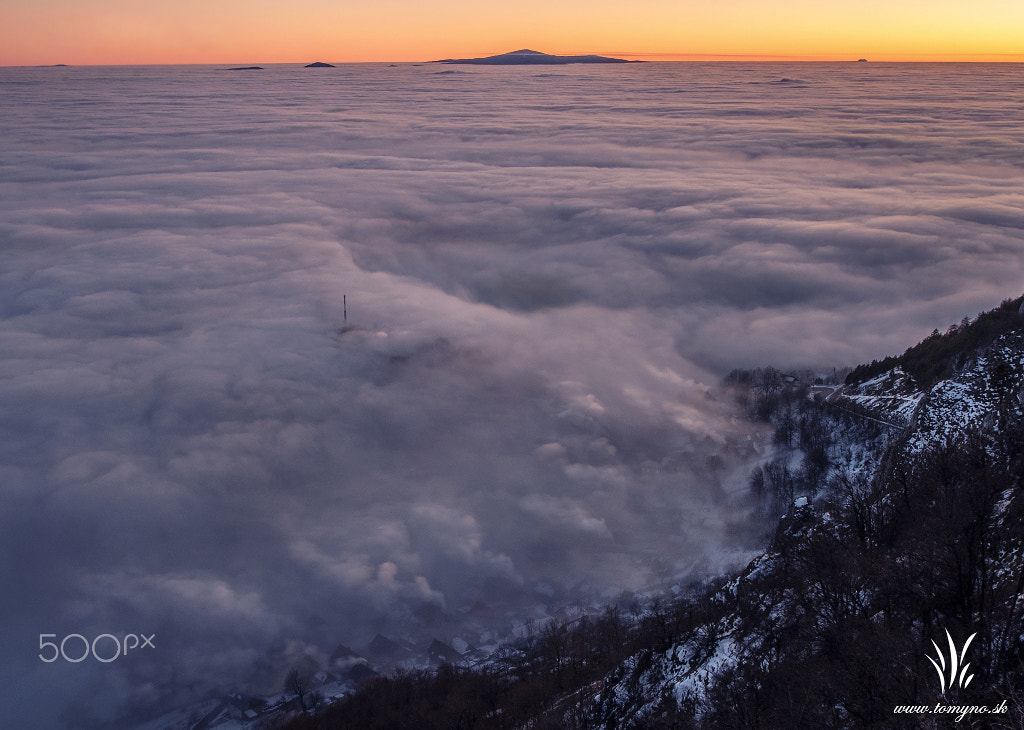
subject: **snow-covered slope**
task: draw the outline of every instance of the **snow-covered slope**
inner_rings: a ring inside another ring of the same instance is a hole
[[[845,388],[819,405],[884,425],[878,437],[866,439],[853,428],[833,438],[827,484],[809,503],[796,499],[782,519],[771,547],[736,577],[694,604],[707,615],[687,628],[666,648],[638,653],[607,675],[588,712],[592,725],[609,728],[666,726],[727,727],[754,706],[763,727],[795,710],[783,697],[750,698],[778,682],[775,677],[807,676],[805,686],[786,689],[803,700],[833,704],[806,711],[818,722],[842,728],[864,725],[858,713],[878,711],[889,699],[860,704],[834,685],[859,681],[872,688],[884,672],[901,673],[891,666],[872,667],[866,658],[875,652],[887,662],[924,663],[917,647],[941,623],[984,633],[989,685],[1020,686],[1020,671],[999,665],[1021,656],[1024,566],[1020,518],[1024,513],[1019,442],[1024,414],[1024,334],[1014,331],[981,350],[963,354],[955,374],[924,391],[899,367]],[[801,673],[800,664],[860,673],[841,681]],[[914,679],[916,698],[934,699],[927,675],[902,672]],[[893,633],[889,648],[858,644],[857,631],[871,642]],[[853,641],[852,646],[832,646],[831,641]],[[901,604],[916,595],[919,606]],[[723,706],[740,697],[739,708]],[[851,670],[853,660],[867,662]]]

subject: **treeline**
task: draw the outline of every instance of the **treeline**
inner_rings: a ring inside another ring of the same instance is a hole
[[[809,384],[815,380],[824,381],[809,372],[793,373],[785,373],[771,366],[748,369],[734,369],[724,378],[723,383],[731,392],[734,400],[745,417],[756,422],[768,423],[774,421],[776,412],[794,402],[806,400],[809,393]]]
[[[371,680],[357,692],[315,714],[304,714],[281,726],[293,730],[452,730],[522,728],[557,730],[595,727],[588,710],[603,678],[633,655],[667,651],[680,636],[699,630],[719,609],[691,597],[670,602],[656,601],[646,608],[611,606],[598,616],[584,616],[568,625],[550,622],[509,648],[504,657],[483,668],[473,669],[444,664],[433,671],[404,671]]]
[[[745,417],[756,422],[774,422],[774,415],[780,408],[792,403],[805,400],[809,396],[812,386],[836,386],[843,382],[849,372],[850,368],[834,369],[827,375],[820,375],[808,370],[785,372],[771,366],[750,369],[734,368],[723,380],[723,385],[731,391],[733,398]]]
[[[920,388],[929,389],[938,381],[949,378],[971,353],[990,345],[1001,336],[1007,333],[1024,329],[1024,318],[1019,313],[1024,297],[1004,300],[996,309],[979,314],[973,322],[967,317],[958,325],[953,325],[943,335],[936,329],[925,340],[907,349],[901,356],[891,356],[858,366],[852,370],[845,380],[847,385],[862,383],[899,366],[912,377]]]
[[[828,486],[835,466],[848,463],[853,443],[875,443],[884,435],[882,426],[874,419],[862,417],[852,409],[841,408],[823,401],[806,399],[800,400],[781,400],[770,415],[775,428],[772,439],[777,453],[764,464],[753,469],[749,479],[749,491],[758,515],[765,519],[764,524],[773,526],[798,496],[812,499]]]
[[[814,497],[826,486],[833,466],[849,462],[852,443],[876,444],[883,435],[884,427],[869,410],[849,401],[840,406],[829,402],[821,395],[812,398],[807,383],[813,376],[803,373],[801,378],[784,374],[772,366],[753,369],[734,369],[724,381],[732,390],[734,400],[749,419],[772,424],[775,454],[770,460],[752,470],[749,480],[749,491],[756,512],[770,529],[798,496]]]

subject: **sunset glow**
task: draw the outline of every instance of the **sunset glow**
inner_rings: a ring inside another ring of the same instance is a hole
[[[534,0],[496,5],[454,0],[433,4],[386,0],[371,5],[318,0],[298,4],[272,0],[223,0],[217,3],[188,0],[156,5],[118,0],[16,0],[6,3],[0,34],[0,65],[238,63],[299,63],[317,59],[338,62],[402,62],[494,54],[527,46],[551,53],[600,53],[655,60],[795,57],[810,60],[896,60],[1024,61],[1024,4],[1011,0],[950,0],[824,4],[807,0],[738,0],[714,4],[644,0],[634,3],[565,1],[554,4]]]

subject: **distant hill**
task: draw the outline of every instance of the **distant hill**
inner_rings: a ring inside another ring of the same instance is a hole
[[[596,55],[581,55],[565,56],[553,55],[527,49],[522,49],[516,51],[488,57],[465,59],[447,59],[436,61],[438,63],[483,65],[558,65],[588,63],[639,63],[639,61],[633,61]]]

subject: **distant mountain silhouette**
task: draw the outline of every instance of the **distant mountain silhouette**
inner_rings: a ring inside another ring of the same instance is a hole
[[[333,68],[336,67],[332,64],[323,62],[315,62],[305,66],[305,68]]]
[[[565,56],[553,55],[526,49],[522,49],[513,52],[481,58],[463,59],[444,59],[435,62],[439,63],[485,65],[556,65],[586,63],[639,63],[639,61],[633,61],[596,55],[585,55]]]

